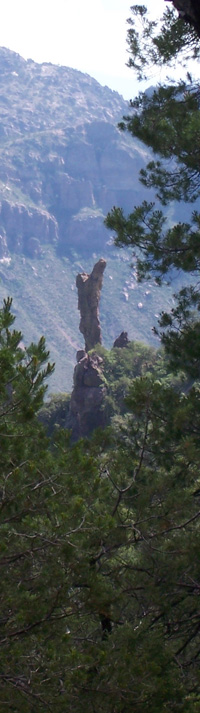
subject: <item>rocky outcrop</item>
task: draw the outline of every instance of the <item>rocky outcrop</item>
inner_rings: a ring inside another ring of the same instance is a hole
[[[66,420],[66,427],[72,431],[72,440],[74,441],[81,437],[89,436],[95,428],[105,426],[105,413],[102,407],[106,391],[105,380],[102,369],[103,363],[103,359],[96,353],[88,354],[88,351],[94,348],[97,343],[101,343],[101,332],[99,316],[99,302],[103,278],[103,274],[106,266],[106,262],[102,257],[95,265],[91,273],[81,273],[77,275],[76,283],[78,290],[78,308],[81,314],[80,324],[79,328],[85,339],[85,349],[78,350],[76,355],[77,361],[74,371],[73,381],[74,383],[70,404],[69,412]]]
[[[130,341],[128,338],[128,333],[124,331],[122,331],[120,335],[116,339],[113,345],[114,348],[126,348],[130,342]]]
[[[56,243],[58,239],[58,231],[56,219],[46,211],[33,207],[27,207],[23,204],[10,202],[4,199],[0,205],[0,223],[1,231],[5,234],[8,249],[15,251],[25,252],[31,256],[40,253],[40,245],[47,243]],[[37,240],[37,244],[32,241]]]
[[[89,355],[83,350],[77,351],[77,363],[74,370],[74,386],[71,397],[69,413],[67,417],[66,427],[72,431],[72,441],[76,441],[81,437],[86,437],[90,435],[95,428],[105,426],[105,417],[102,407],[104,399],[106,393],[105,380],[103,376],[102,367],[103,360],[96,354]]]
[[[81,318],[79,328],[84,337],[85,343],[85,350],[87,352],[94,348],[96,344],[101,343],[101,331],[99,317],[99,303],[104,271],[106,266],[106,262],[102,257],[95,265],[91,274],[83,273],[78,274],[76,281],[76,285],[78,290],[78,309],[80,310]]]
[[[71,396],[70,405],[66,420],[66,427],[71,430],[72,436],[72,441],[75,441],[82,437],[89,437],[95,429],[99,427],[103,428],[107,425],[105,408],[103,408],[107,391],[106,381],[103,372],[103,359],[95,352],[89,354],[83,349],[76,352],[77,363],[75,367],[73,380],[74,384]],[[115,340],[114,347],[123,348],[128,346],[129,342],[127,332],[122,332],[119,337]]]
[[[64,210],[69,214],[73,214],[77,213],[86,206],[90,207],[94,207],[94,200],[92,184],[91,180],[76,179],[64,172],[60,172],[57,177],[57,180],[55,185],[57,205],[59,206],[59,210]]]

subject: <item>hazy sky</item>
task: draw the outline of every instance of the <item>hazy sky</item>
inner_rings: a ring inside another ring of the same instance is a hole
[[[25,58],[31,58],[38,62],[49,62],[66,65],[87,73],[94,77],[102,84],[106,84],[129,99],[138,92],[138,86],[132,70],[126,67],[128,57],[126,40],[127,28],[126,20],[130,15],[131,0],[5,0],[2,4],[0,34],[0,46],[5,46],[19,53]],[[154,0],[147,0],[147,5],[155,8]],[[166,6],[163,0],[163,8]]]

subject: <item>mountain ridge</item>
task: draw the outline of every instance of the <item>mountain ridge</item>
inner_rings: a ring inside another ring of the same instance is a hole
[[[56,372],[50,383],[50,390],[66,391],[71,387],[75,353],[81,345],[78,325],[77,298],[75,284],[77,272],[90,271],[95,260],[105,256],[108,264],[101,301],[101,320],[104,344],[108,349],[122,330],[129,331],[130,338],[156,343],[151,331],[158,308],[158,289],[154,284],[138,286],[134,265],[130,271],[130,252],[117,250],[113,245],[111,233],[105,228],[104,217],[113,204],[123,206],[125,211],[130,211],[135,203],[140,203],[146,193],[138,178],[139,171],[145,164],[150,154],[143,145],[118,130],[117,125],[129,105],[117,92],[102,86],[94,79],[76,70],[47,63],[38,64],[4,48],[0,48],[0,104],[1,116],[0,139],[0,298],[12,295],[17,326],[23,330],[25,343],[36,340],[44,333],[52,360],[56,362]],[[172,304],[172,294],[169,289],[165,295],[159,294],[159,308],[166,306],[166,298]]]

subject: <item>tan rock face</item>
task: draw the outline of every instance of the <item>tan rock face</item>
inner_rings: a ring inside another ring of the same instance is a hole
[[[99,317],[99,303],[104,271],[106,266],[106,262],[102,257],[95,265],[91,274],[83,273],[78,274],[76,281],[76,285],[78,289],[78,307],[81,316],[79,328],[84,337],[85,343],[85,348],[86,352],[94,348],[96,344],[101,343],[101,331]]]

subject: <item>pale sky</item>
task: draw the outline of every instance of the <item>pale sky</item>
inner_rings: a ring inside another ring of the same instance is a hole
[[[65,65],[87,73],[98,80],[102,85],[106,85],[122,94],[126,99],[130,99],[137,95],[145,86],[138,83],[134,72],[125,65],[129,58],[126,40],[128,26],[126,20],[131,15],[130,6],[134,4],[139,0],[3,0],[1,11],[0,38],[0,45],[8,48],[22,55],[25,59],[30,58],[37,62],[48,62]],[[153,15],[162,13],[166,8],[165,0],[140,0],[141,5],[144,2]],[[162,70],[158,69],[151,83],[156,84],[162,80]]]
[[[130,16],[130,7],[134,2],[129,0],[4,0],[1,10],[0,45],[8,48],[22,55],[25,59],[30,58],[37,62],[51,62],[57,64],[62,64],[90,74],[102,84],[107,85],[129,99],[137,94],[139,86],[132,70],[125,66],[128,59],[126,39],[127,29],[126,19]],[[156,8],[153,0],[147,0],[146,5]]]

